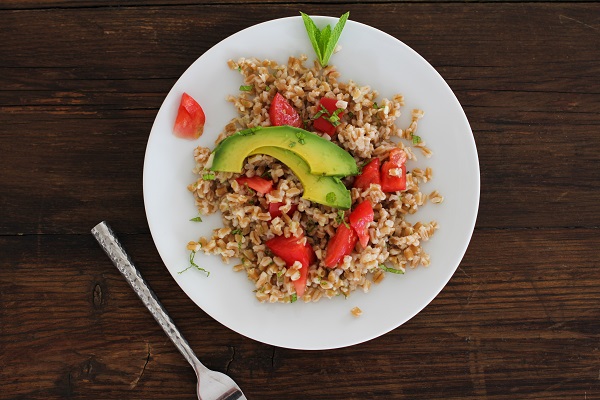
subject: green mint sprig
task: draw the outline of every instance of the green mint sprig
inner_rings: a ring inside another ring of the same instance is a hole
[[[346,22],[349,16],[349,12],[342,15],[333,29],[328,25],[324,28],[322,30],[317,27],[314,22],[307,14],[300,12],[303,19],[308,36],[315,51],[319,62],[323,67],[327,66],[330,58],[334,51]]]

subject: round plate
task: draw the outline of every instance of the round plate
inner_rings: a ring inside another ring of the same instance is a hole
[[[399,124],[407,127],[412,108],[424,109],[425,117],[420,121],[418,133],[434,153],[430,159],[420,156],[416,162],[409,162],[408,168],[431,166],[434,179],[421,187],[424,194],[437,189],[445,198],[444,203],[424,205],[411,221],[438,221],[440,230],[423,246],[431,257],[431,266],[409,270],[403,275],[387,274],[383,282],[372,286],[370,293],[356,291],[347,298],[321,299],[318,303],[264,304],[256,301],[253,284],[244,273],[231,270],[236,261],[225,264],[216,256],[195,255],[195,262],[211,272],[209,277],[194,268],[180,274],[189,264],[188,241],[211,235],[212,229],[222,226],[219,214],[204,216],[201,223],[189,221],[198,214],[187,185],[195,181],[193,151],[197,145],[213,148],[216,137],[235,114],[234,106],[226,101],[226,95],[238,93],[242,81],[239,72],[228,69],[227,60],[252,57],[273,59],[285,64],[290,56],[308,55],[310,63],[315,57],[300,16],[266,22],[246,29],[222,41],[198,58],[180,78],[168,94],[157,115],[147,144],[143,178],[144,200],[150,230],[159,253],[172,276],[188,296],[206,313],[232,330],[263,343],[294,349],[330,349],[353,345],[382,335],[401,325],[418,313],[442,290],[457,268],[468,246],[475,224],[479,200],[479,166],[475,143],[467,118],[451,89],[430,64],[414,51],[393,37],[374,28],[348,20],[339,42],[343,49],[332,56],[330,63],[337,66],[343,81],[353,80],[362,86],[367,84],[379,92],[379,98],[390,98],[397,93],[403,94],[406,102]],[[181,96],[184,91],[194,97],[204,109],[207,119],[203,136],[197,142],[175,138],[172,130]],[[317,26],[335,25],[337,18],[314,17]],[[358,319],[349,312],[356,305],[364,312]]]

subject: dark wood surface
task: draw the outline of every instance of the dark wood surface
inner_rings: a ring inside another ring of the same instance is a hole
[[[99,220],[109,220],[135,261],[202,361],[210,368],[231,374],[250,399],[462,399],[600,399],[600,4],[594,3],[445,2],[338,1],[327,4],[261,1],[96,1],[8,0],[0,3],[0,399],[193,399],[196,377],[88,232]],[[351,18],[390,33],[420,53],[443,75],[458,97],[470,121],[479,151],[482,184],[480,212],[471,245],[449,284],[430,305],[406,324],[383,336],[363,344],[334,351],[294,351],[261,344],[228,330],[195,306],[168,275],[156,251],[145,218],[142,197],[142,168],[146,141],[157,110],[176,79],[199,55],[230,34],[265,20],[297,14],[299,9],[308,13],[338,16],[350,9]]]

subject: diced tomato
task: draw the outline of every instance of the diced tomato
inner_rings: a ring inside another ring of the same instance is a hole
[[[369,230],[368,232],[369,223],[374,220],[374,212],[371,204],[369,200],[365,200],[358,205],[350,214],[349,218],[350,226],[353,228],[357,235],[360,243],[363,248],[366,248],[369,240]]]
[[[174,133],[177,137],[188,139],[197,139],[202,135],[206,119],[202,107],[190,96],[186,93],[183,93],[178,110],[178,112],[173,129]]]
[[[336,134],[336,125],[332,124],[327,118],[331,118],[335,113],[338,108],[336,104],[337,104],[338,100],[334,98],[322,97],[319,102],[318,112],[323,111],[323,106],[327,111],[327,113],[323,113],[319,118],[315,119],[313,123],[314,128],[320,131],[328,134],[329,136],[334,137]],[[345,113],[342,111],[335,115],[340,119]]]
[[[267,180],[258,176],[249,177],[245,176],[237,177],[236,180],[240,186],[246,185],[250,188],[260,193],[264,194],[268,193],[272,190],[273,186],[273,182],[271,180]]]
[[[269,114],[271,125],[276,126],[289,125],[295,127],[301,127],[302,121],[297,111],[293,107],[280,93],[277,92],[271,103],[269,110]]]
[[[280,202],[276,202],[278,203],[269,203],[269,214],[271,215],[271,219],[273,219],[282,215],[282,211],[279,209],[286,203]],[[286,213],[288,216],[292,216],[296,210],[297,210],[298,206],[297,204],[293,204],[290,206],[290,210]]]
[[[406,189],[406,168],[405,164],[406,160],[406,156],[405,152],[398,148],[394,148],[390,152],[389,158],[381,167],[380,179],[381,183],[381,188],[383,192],[394,192],[404,190]],[[401,169],[401,173],[397,176],[389,174],[392,169]]]
[[[332,268],[336,267],[345,256],[350,254],[356,245],[358,238],[353,228],[348,228],[345,224],[341,224],[337,229],[336,233],[330,240],[327,246],[327,253],[324,262],[327,267]]]
[[[273,254],[283,259],[288,267],[292,266],[296,261],[300,262],[302,266],[300,270],[300,278],[293,282],[295,287],[297,296],[299,297],[303,296],[305,290],[309,266],[316,261],[316,256],[311,246],[307,242],[304,246],[300,242],[302,238],[291,236],[287,238],[283,236],[277,236],[265,242],[265,245],[271,250]]]
[[[361,173],[355,178],[353,186],[355,188],[359,188],[365,190],[369,188],[371,184],[380,184],[380,175],[379,171],[380,167],[380,162],[379,158],[374,158],[367,164],[363,167]]]

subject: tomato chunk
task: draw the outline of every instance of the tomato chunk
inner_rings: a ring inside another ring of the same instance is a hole
[[[389,159],[381,166],[380,180],[381,182],[381,188],[383,192],[394,192],[404,190],[406,189],[406,168],[405,164],[406,160],[406,153],[400,149],[395,148],[390,151]],[[392,170],[396,170],[397,175],[391,174]]]
[[[260,193],[264,194],[268,193],[272,190],[273,186],[273,182],[257,176],[250,177],[242,176],[235,179],[241,187],[246,185],[250,188]]]
[[[324,261],[325,265],[330,268],[335,268],[345,256],[350,254],[356,245],[358,238],[353,228],[348,228],[345,224],[341,224],[337,229],[335,234],[330,240],[327,246],[327,252]]]
[[[271,103],[269,110],[269,114],[271,125],[276,126],[289,125],[295,127],[302,127],[302,121],[298,113],[287,100],[279,93],[276,94]]]
[[[329,136],[334,137],[336,134],[336,126],[340,123],[336,124],[331,122],[331,119],[340,118],[344,115],[343,111],[336,113],[338,99],[333,98],[324,97],[320,99],[319,104],[318,112],[324,111],[323,108],[324,108],[328,111],[322,113],[318,118],[314,120],[313,124],[314,128],[320,131],[328,134]]]
[[[355,178],[353,186],[355,188],[359,188],[365,190],[369,188],[371,184],[380,184],[380,175],[379,171],[380,167],[380,162],[379,158],[374,158],[367,164],[363,167],[361,173]]]
[[[279,209],[286,203],[282,202],[278,202],[274,203],[269,203],[269,209],[268,211],[271,216],[271,220],[282,215],[282,211]],[[297,204],[293,204],[290,206],[290,210],[286,213],[288,216],[292,216],[296,210],[297,210],[298,206]]]
[[[360,243],[363,248],[366,248],[369,240],[369,230],[368,232],[369,223],[374,220],[374,212],[371,204],[369,200],[365,200],[357,206],[350,214],[349,218],[350,226],[353,228],[357,235]]]
[[[186,93],[183,92],[173,130],[174,134],[178,137],[192,140],[198,138],[202,135],[206,119],[202,107],[190,96]]]
[[[301,244],[302,237],[297,237],[291,236],[287,238],[283,236],[277,236],[265,242],[265,245],[271,250],[273,254],[283,259],[288,267],[292,266],[296,261],[300,262],[302,266],[300,270],[300,278],[293,282],[295,287],[297,296],[301,297],[305,292],[309,266],[316,261],[316,256],[311,246],[307,243],[304,245]]]

